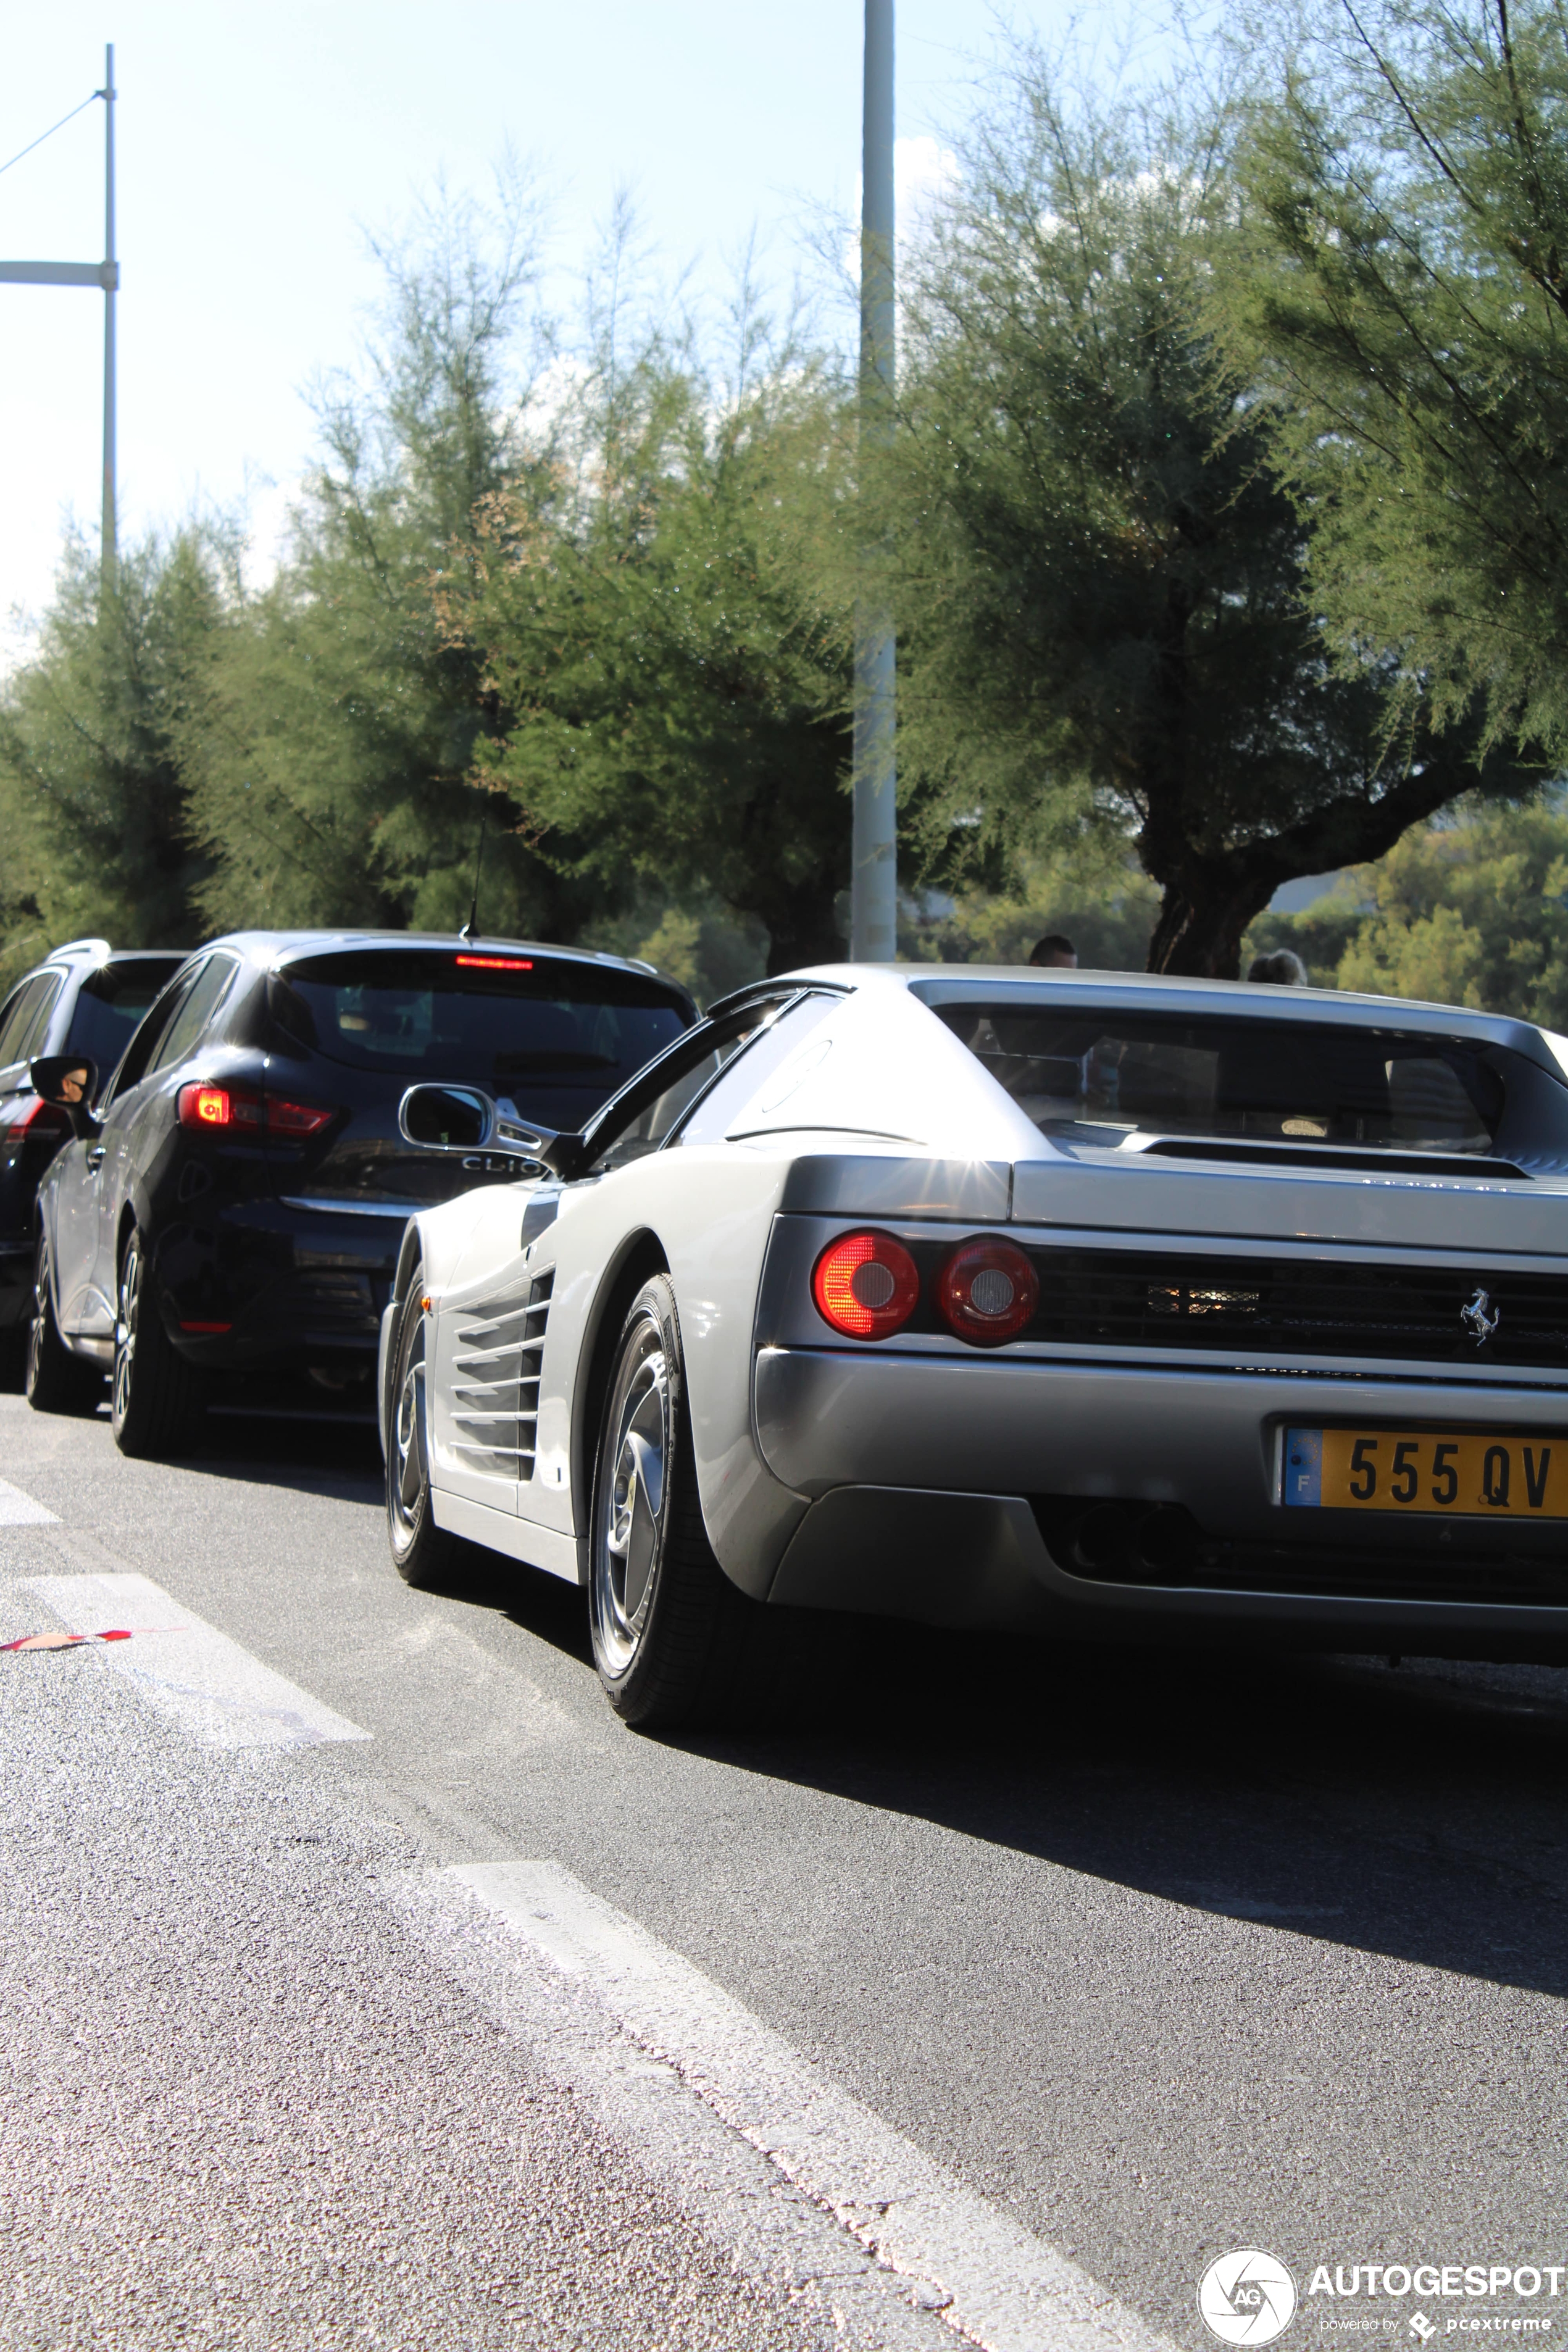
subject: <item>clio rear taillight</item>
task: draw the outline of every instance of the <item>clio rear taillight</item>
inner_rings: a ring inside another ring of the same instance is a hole
[[[314,1134],[328,1124],[335,1114],[331,1108],[304,1104],[268,1094],[264,1097],[266,1127],[269,1132],[295,1139]]]
[[[304,1138],[324,1128],[335,1115],[332,1109],[242,1088],[209,1084],[191,1084],[179,1088],[177,1112],[181,1127],[196,1131],[217,1131],[240,1136],[266,1133],[291,1139]]]
[[[183,1087],[178,1095],[178,1115],[181,1126],[196,1130],[260,1129],[262,1123],[262,1097],[258,1094],[216,1085],[198,1084]]]

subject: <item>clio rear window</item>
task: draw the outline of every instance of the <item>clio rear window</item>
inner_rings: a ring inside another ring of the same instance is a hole
[[[342,951],[292,962],[272,977],[273,1016],[303,1045],[340,1064],[405,1078],[475,1082],[507,1096],[542,1084],[586,1088],[602,1098],[685,1029],[689,1017],[670,991],[650,976],[502,950],[462,951]]]

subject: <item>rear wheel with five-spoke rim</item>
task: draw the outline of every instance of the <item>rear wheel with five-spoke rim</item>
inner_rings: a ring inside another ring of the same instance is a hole
[[[591,1520],[590,1616],[595,1665],[612,1706],[629,1725],[663,1729],[695,1719],[752,1717],[776,1698],[777,1669],[793,1629],[736,1589],[721,1569],[707,1537],[697,1488],[676,1299],[667,1276],[646,1282],[628,1309],[613,1361],[599,1433]]]
[[[387,1400],[386,1496],[389,1538],[395,1565],[405,1581],[417,1589],[437,1580],[451,1566],[458,1539],[436,1525],[432,1510],[426,1447],[426,1335],[429,1323],[425,1310],[422,1266],[415,1265],[398,1325]]]

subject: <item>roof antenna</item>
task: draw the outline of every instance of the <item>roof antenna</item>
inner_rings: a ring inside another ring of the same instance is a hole
[[[481,816],[469,918],[458,935],[466,941],[471,942],[476,934],[478,902],[489,809],[487,799]]]

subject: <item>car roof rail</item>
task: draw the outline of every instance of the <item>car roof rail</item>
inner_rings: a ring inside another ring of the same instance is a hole
[[[819,977],[808,972],[783,975],[748,983],[712,1002],[702,1017],[707,1020],[726,1016],[752,1003],[762,1003],[793,994],[824,994],[848,995],[854,992],[852,983]]]

